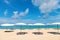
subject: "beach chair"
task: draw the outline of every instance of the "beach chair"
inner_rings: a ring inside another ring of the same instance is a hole
[[[27,32],[18,32],[17,35],[23,35],[27,34]]]
[[[15,29],[13,28],[7,29],[7,26],[6,29],[4,32],[15,32],[13,30]]]
[[[43,33],[41,32],[31,32],[35,35],[43,35]]]
[[[56,35],[60,35],[60,33],[58,32],[46,32],[48,33]]]
[[[6,32],[15,32],[10,30],[8,30],[10,31],[6,30],[8,31],[3,31]]]

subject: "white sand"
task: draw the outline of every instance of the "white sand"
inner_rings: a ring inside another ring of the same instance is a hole
[[[60,32],[60,28],[59,30],[53,29],[42,29],[38,30],[36,29],[26,30],[22,30],[24,32],[28,32],[28,34],[22,35],[17,35],[17,32],[20,32],[21,30],[12,30],[15,32],[7,32],[9,33],[3,32],[6,30],[4,29],[0,29],[0,40],[60,40],[60,35],[55,35],[47,33],[48,32]],[[37,32],[38,31],[43,32],[43,35],[35,35],[31,33],[33,32]]]

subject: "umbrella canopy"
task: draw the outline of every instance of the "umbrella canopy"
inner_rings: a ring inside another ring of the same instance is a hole
[[[34,23],[36,24],[32,24],[35,25],[46,25],[42,23]]]
[[[57,23],[51,23],[54,25],[60,25],[60,22],[55,22]]]
[[[32,26],[34,24],[28,24],[26,25]]]
[[[25,23],[17,23],[14,25],[28,25]]]
[[[16,24],[1,24],[1,26],[14,26]]]

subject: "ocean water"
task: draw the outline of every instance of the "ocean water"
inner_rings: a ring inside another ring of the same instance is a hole
[[[16,25],[14,26],[0,26],[0,29],[33,29],[44,28],[60,28],[60,25],[56,26],[58,25],[46,25],[38,26],[34,26],[22,25]]]

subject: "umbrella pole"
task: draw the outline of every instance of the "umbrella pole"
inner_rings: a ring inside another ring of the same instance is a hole
[[[43,33],[38,31],[41,29],[38,27],[37,30],[37,32],[33,32],[33,34],[38,35],[42,35]]]
[[[22,30],[23,30],[21,25],[21,31],[17,33],[17,35],[23,35],[27,34],[27,32],[23,32]]]
[[[20,32],[22,32],[22,25],[20,25]]]
[[[21,27],[20,30],[21,33],[22,31],[22,25],[19,27]]]
[[[57,23],[57,32],[59,32],[59,25]]]
[[[40,28],[38,26],[37,30],[39,33]]]

